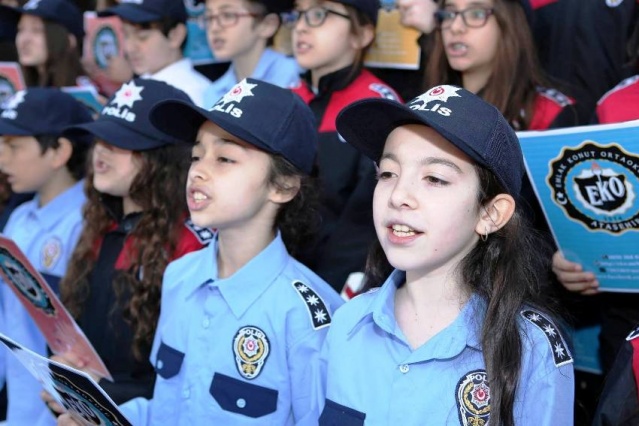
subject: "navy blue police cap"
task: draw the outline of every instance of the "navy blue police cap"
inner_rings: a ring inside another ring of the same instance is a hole
[[[16,23],[22,14],[27,14],[37,16],[45,20],[54,22],[59,24],[66,28],[68,32],[74,35],[78,41],[82,40],[84,36],[83,17],[82,13],[74,3],[70,0],[30,0],[21,7],[15,8],[4,6],[0,6],[0,14],[4,15],[9,19],[13,19]]]
[[[15,18],[10,11],[7,12],[8,7],[4,6],[0,11],[0,41],[10,41],[13,45],[17,32],[17,23]]]
[[[158,80],[136,78],[122,85],[104,107],[95,121],[90,123],[68,127],[64,135],[84,134],[93,136],[113,146],[134,151],[143,151],[181,142],[179,140],[157,130],[149,121],[149,113],[152,107],[160,100],[169,99],[179,100],[187,104],[191,103],[190,98],[183,91]]]
[[[380,8],[380,4],[379,0],[333,0],[335,2],[350,6],[358,10],[368,17],[375,26],[377,23],[379,10]]]
[[[209,110],[199,108],[191,103],[170,100],[161,102],[152,109],[150,120],[159,130],[179,139],[194,143],[200,126],[208,120],[241,140],[269,153],[281,155],[300,170],[308,174],[312,170],[317,150],[318,139],[314,114],[298,95],[289,90],[259,80],[248,78],[238,83]]]
[[[388,136],[395,128],[408,124],[423,124],[433,129],[476,162],[494,173],[506,191],[517,198],[520,193],[524,170],[523,154],[517,136],[499,110],[476,95],[462,88],[448,85],[441,85],[432,88],[405,104],[382,98],[368,99],[355,102],[345,108],[339,113],[336,123],[338,132],[346,141],[375,162],[379,162]]]
[[[183,0],[121,0],[118,5],[112,7],[102,11],[98,12],[98,16],[111,16],[115,15],[126,21],[138,24],[163,20],[167,18],[173,19],[179,22],[186,22],[188,16]]]
[[[58,137],[63,136],[64,130],[67,126],[92,122],[92,117],[87,107],[69,94],[56,87],[40,88],[35,87],[19,91],[14,94],[0,106],[0,135],[23,136],[53,136]],[[80,135],[68,138],[81,142],[90,143],[91,139]]]

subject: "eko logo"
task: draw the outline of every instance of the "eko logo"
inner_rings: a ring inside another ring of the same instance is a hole
[[[593,141],[586,141],[576,148],[564,148],[558,157],[551,161],[547,182],[551,189],[554,202],[562,208],[569,217],[585,225],[588,229],[608,232],[614,234],[620,234],[626,231],[639,231],[639,200],[636,193],[639,188],[639,157],[625,151],[616,144],[600,145]]]

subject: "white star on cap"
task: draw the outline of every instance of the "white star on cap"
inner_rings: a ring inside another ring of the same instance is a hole
[[[24,98],[26,93],[24,90],[20,90],[7,99],[2,106],[3,108],[8,110],[11,109],[16,109],[17,106],[24,101]]]
[[[131,82],[125,83],[116,93],[114,98],[111,103],[118,106],[118,108],[125,106],[132,108],[134,102],[142,99],[140,94],[144,87],[140,87],[135,85],[135,84],[132,80]]]
[[[250,84],[244,79],[227,92],[223,97],[221,101],[224,104],[231,102],[239,103],[244,97],[251,96],[255,96],[251,91],[258,84]]]
[[[421,95],[415,99],[412,103],[413,104],[421,101],[425,105],[432,101],[438,100],[442,102],[447,102],[449,97],[460,97],[462,96],[456,93],[461,89],[452,86],[444,85],[434,87],[427,92]]]

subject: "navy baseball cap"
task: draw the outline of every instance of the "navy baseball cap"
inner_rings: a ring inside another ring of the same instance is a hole
[[[387,137],[397,127],[408,124],[423,124],[433,129],[479,164],[492,171],[507,191],[516,198],[519,196],[524,172],[523,156],[517,136],[499,110],[476,95],[462,88],[448,85],[441,85],[432,88],[405,104],[383,98],[367,99],[355,102],[342,110],[339,114],[336,122],[338,133],[348,142],[369,158],[376,162],[381,158]]]
[[[151,111],[150,122],[160,130],[183,141],[195,142],[199,128],[207,119],[231,134],[263,151],[282,156],[303,172],[310,173],[315,160],[318,137],[313,113],[300,97],[291,91],[260,80],[248,78],[238,83],[209,110],[200,108],[190,103],[170,100],[158,103]]]
[[[380,0],[330,0],[342,4],[350,6],[360,11],[370,18],[373,24],[376,25],[377,23],[380,6]]]
[[[8,7],[4,6],[0,10],[0,41],[10,41],[13,45],[16,36],[17,30],[17,23],[15,18],[11,12],[7,12]]]
[[[166,18],[171,18],[181,22],[186,22],[188,15],[183,0],[121,0],[119,4],[103,11],[98,12],[98,16],[111,16],[116,15],[122,19],[130,22],[138,24],[156,21],[160,21]]]
[[[41,136],[48,135],[58,137],[63,136],[64,130],[67,126],[92,122],[92,117],[87,107],[72,96],[57,88],[38,88],[34,87],[17,92],[0,106],[0,135],[25,136]],[[90,143],[92,139],[79,135],[75,137],[68,137],[76,141]]]
[[[294,8],[294,0],[250,0],[250,1],[261,4],[265,7],[268,13],[275,13],[277,14],[290,11]]]
[[[21,14],[27,14],[37,16],[45,20],[54,22],[63,26],[81,42],[84,36],[83,15],[76,5],[70,0],[30,0],[21,7],[15,8],[4,6],[0,6],[0,14],[10,17],[16,22],[19,20]]]
[[[96,137],[114,146],[134,151],[142,151],[157,148],[165,145],[179,143],[180,141],[161,132],[154,128],[149,121],[149,111],[158,101],[166,99],[176,99],[188,104],[192,103],[190,98],[182,91],[161,81],[137,78],[122,85],[118,91],[111,97],[94,122],[68,127],[64,135],[74,135],[81,134]]]

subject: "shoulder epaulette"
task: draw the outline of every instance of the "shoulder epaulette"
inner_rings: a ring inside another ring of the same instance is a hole
[[[319,329],[330,325],[331,321],[330,313],[325,303],[322,299],[312,288],[297,280],[292,282],[293,287],[301,298],[305,305],[309,314],[314,329]]]
[[[369,85],[369,89],[374,92],[378,93],[382,98],[393,100],[399,102],[400,100],[396,93],[389,86],[379,83],[373,83]]]
[[[639,338],[639,327],[636,327],[635,329],[631,331],[631,332],[626,338],[627,341],[630,341],[636,339],[638,336]]]
[[[201,244],[205,245],[209,243],[212,238],[214,234],[209,228],[205,228],[194,225],[190,218],[187,218],[184,223],[186,228],[190,230],[198,240]]]
[[[537,93],[547,98],[548,99],[553,101],[562,107],[565,107],[574,103],[572,99],[556,89],[540,87],[537,87]]]
[[[553,355],[555,365],[558,367],[572,362],[573,359],[569,350],[565,342],[558,329],[551,320],[539,312],[531,309],[525,309],[520,312],[520,315],[526,320],[541,330],[548,341]]]
[[[620,82],[614,87],[607,92],[598,100],[597,104],[600,105],[610,96],[619,91],[635,83],[639,80],[639,75],[635,75],[625,79]]]

